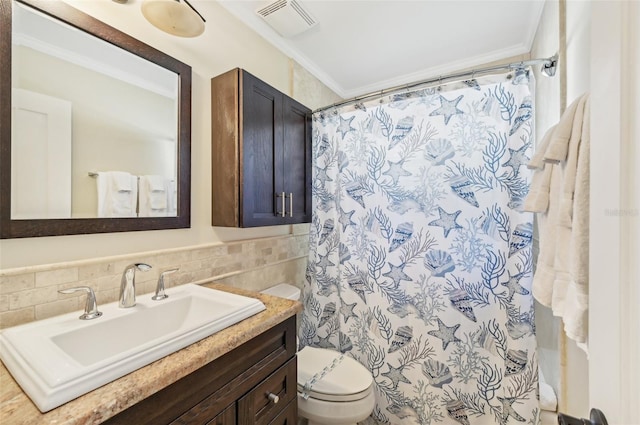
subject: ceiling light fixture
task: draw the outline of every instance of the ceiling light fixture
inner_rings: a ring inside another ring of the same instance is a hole
[[[200,35],[204,32],[205,26],[205,20],[199,12],[186,0],[143,0],[141,8],[142,14],[150,23],[159,29],[170,34],[181,37],[195,37]]]

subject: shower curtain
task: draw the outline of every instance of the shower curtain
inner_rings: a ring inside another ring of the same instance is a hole
[[[381,98],[375,101],[317,113],[313,116],[313,191],[314,213],[310,233],[310,253],[303,296],[304,307],[299,334],[301,345],[330,348],[352,356],[372,372],[377,404],[371,419],[380,424],[533,424],[537,415],[537,368],[533,304],[530,288],[532,277],[532,214],[520,211],[528,190],[530,174],[526,166],[532,145],[533,111],[528,70],[509,73]]]

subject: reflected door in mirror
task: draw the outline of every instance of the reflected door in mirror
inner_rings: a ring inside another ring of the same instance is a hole
[[[56,218],[71,218],[71,102],[22,89],[13,89],[12,94],[12,159],[11,216],[15,219]]]

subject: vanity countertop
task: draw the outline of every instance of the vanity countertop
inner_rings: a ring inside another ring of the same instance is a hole
[[[0,363],[0,423],[14,425],[53,424],[60,425],[83,424],[98,424],[164,388],[281,322],[302,310],[300,302],[279,298],[231,287],[216,283],[210,283],[202,286],[258,298],[265,304],[267,309],[243,321],[122,377],[46,413],[41,413],[15,381],[2,363]]]

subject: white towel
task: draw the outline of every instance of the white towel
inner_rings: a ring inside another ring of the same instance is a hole
[[[554,136],[549,145],[545,150],[544,155],[544,161],[552,163],[559,163],[567,160],[568,150],[575,117],[579,106],[584,103],[584,96],[581,96],[572,103],[565,111],[562,115],[559,122],[556,126],[554,133]]]
[[[137,195],[137,177],[126,172],[116,171],[108,171],[104,172],[98,172],[96,177],[98,198],[98,203],[97,210],[98,217],[136,217]]]
[[[574,193],[569,193],[569,188],[565,188],[565,200],[573,199],[571,214],[572,235],[569,250],[569,281],[566,296],[565,307],[563,317],[564,327],[566,334],[577,342],[579,347],[587,352],[588,330],[588,290],[589,282],[588,277],[589,261],[589,211],[590,139],[589,129],[590,125],[590,113],[589,100],[587,100],[584,110],[584,116],[582,127],[581,143],[578,151],[575,178],[572,189]]]
[[[113,186],[116,191],[130,192],[135,185],[134,181],[131,174],[124,172],[110,172],[109,176],[112,182]]]
[[[540,251],[533,280],[533,295],[542,304],[551,308],[555,315],[563,318],[566,334],[577,342],[586,352],[588,283],[589,161],[589,108],[588,95],[583,95],[571,104],[553,129],[549,140],[545,140],[529,165],[537,169],[534,175],[531,191],[524,204],[525,210],[537,212],[540,238]],[[544,156],[544,168],[540,168],[540,153]]]
[[[150,191],[165,191],[166,189],[165,184],[166,186],[166,180],[164,177],[156,175],[149,175],[145,176],[141,176],[141,178],[144,178],[148,185]]]
[[[168,190],[169,180],[161,176],[155,175],[140,176],[139,214],[142,217],[152,217],[167,216],[169,207]]]
[[[549,191],[551,180],[552,168],[552,164],[547,164],[544,160],[544,153],[548,147],[557,126],[553,126],[545,134],[538,148],[527,166],[530,169],[536,170],[533,175],[530,187],[529,193],[526,198],[523,207],[525,211],[545,213],[547,211],[549,203]]]
[[[177,216],[177,206],[178,202],[177,197],[177,185],[175,179],[170,179],[168,183],[167,190],[167,197],[168,201],[167,216]]]

